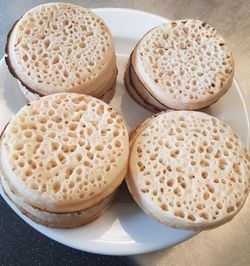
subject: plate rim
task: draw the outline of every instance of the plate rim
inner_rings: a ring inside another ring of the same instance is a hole
[[[126,8],[122,8],[108,7],[102,7],[100,8],[91,8],[89,9],[93,11],[104,12],[108,12],[106,11],[112,12],[116,12],[120,13],[121,12],[125,13],[138,14],[147,16],[151,16],[153,18],[163,20],[167,22],[172,21],[169,19],[156,14],[148,12],[142,10]]]

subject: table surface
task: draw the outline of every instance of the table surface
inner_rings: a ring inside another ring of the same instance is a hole
[[[250,265],[250,199],[248,199],[242,211],[229,223],[211,231],[206,231],[183,243],[169,249],[153,253],[127,258],[122,258],[107,256],[100,256],[74,250],[57,243],[43,236],[27,225],[13,213],[0,196],[0,265],[29,265],[33,264],[50,265],[126,265],[131,264],[159,266],[166,265]],[[205,20],[212,25],[222,33],[233,52],[235,63],[235,75],[243,89],[247,99],[247,104],[250,108],[250,75],[249,71],[250,59],[250,0],[171,0],[126,0],[116,1],[112,0],[94,1],[67,1],[90,8],[105,7],[117,7],[137,9],[157,14],[170,19],[193,18]],[[39,4],[50,1],[34,0],[25,1],[17,0],[0,0],[0,56],[4,56],[4,48],[7,34],[13,23],[29,9]]]

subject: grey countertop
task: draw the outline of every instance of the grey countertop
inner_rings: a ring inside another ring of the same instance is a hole
[[[169,249],[149,254],[131,257],[130,260],[104,256],[99,256],[73,250],[56,243],[44,237],[22,222],[6,205],[0,197],[0,265],[29,265],[33,264],[44,265],[86,265],[126,265],[131,260],[133,264],[158,266],[163,265],[250,265],[250,199],[248,199],[243,209],[233,221],[219,228],[201,233],[195,237],[183,243]],[[140,0],[98,1],[67,1],[90,8],[103,7],[120,7],[137,9],[157,14],[170,19],[193,18],[205,20],[223,33],[228,44],[232,49],[235,61],[236,77],[243,89],[247,98],[247,104],[250,108],[250,0],[178,0],[172,1],[154,0],[150,1]],[[34,0],[0,0],[0,55],[3,56],[6,36],[13,23],[29,9],[36,5],[50,1]]]

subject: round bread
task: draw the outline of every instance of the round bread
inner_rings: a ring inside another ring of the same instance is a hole
[[[161,113],[154,117],[149,119],[136,129],[130,137],[130,147],[129,170],[126,179],[129,190],[137,204],[149,215],[161,223],[177,228],[195,230],[209,229],[220,225],[232,219],[242,207],[248,195],[250,183],[250,157],[239,138],[228,125],[211,116],[204,113],[188,111],[173,111]]]
[[[91,11],[82,7],[65,3],[48,3],[34,8],[27,12],[14,26],[9,34],[6,49],[7,56],[6,61],[12,74],[18,79],[23,86],[31,92],[42,96],[60,92],[74,92],[88,94],[99,98],[112,88],[116,80],[117,72],[115,51],[111,34],[104,22],[95,14]]]
[[[224,39],[218,31],[206,23],[198,20],[176,20],[162,25],[155,28],[145,35],[133,51],[131,57],[131,66],[141,83],[147,93],[165,107],[178,110],[196,110],[204,108],[216,102],[220,97],[224,95],[231,85],[233,80],[234,67],[233,58],[231,52],[225,43]]]
[[[128,153],[128,134],[122,118],[109,106],[103,102],[93,97],[72,93],[60,93],[43,97],[39,100],[35,101],[24,107],[15,115],[6,128],[2,137],[0,154],[1,170],[2,175],[11,190],[23,202],[42,211],[54,213],[66,213],[82,211],[97,204],[113,193],[121,183],[127,171]]]

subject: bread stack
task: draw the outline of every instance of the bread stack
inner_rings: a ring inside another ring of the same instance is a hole
[[[130,148],[129,169],[126,181],[129,189],[135,201],[146,213],[158,221],[172,227],[193,230],[201,230],[216,227],[232,219],[242,207],[248,195],[250,184],[250,157],[239,138],[228,125],[207,114],[193,111],[172,111],[161,113],[152,118],[148,119],[133,132],[130,139]]]
[[[190,19],[173,21],[155,28],[146,34],[139,42],[131,54],[125,75],[125,84],[128,91],[135,101],[151,111],[157,111],[170,109],[181,110],[196,110],[204,108],[212,104],[225,94],[232,84],[233,79],[234,67],[232,55],[223,38],[219,32],[205,22]]]
[[[16,206],[27,216],[36,222],[50,227],[65,228],[75,227],[89,222],[95,219],[109,207],[119,186],[125,177],[127,169],[129,147],[127,130],[122,119],[113,109],[103,102],[93,97],[72,93],[60,93],[40,98],[23,107],[12,119],[4,131],[1,138],[0,160],[1,180],[4,192]]]
[[[49,3],[35,7],[27,12],[13,27],[9,34],[6,49],[6,61],[10,71],[15,77],[20,85],[21,89],[28,100],[32,100],[43,96],[61,92],[72,92],[88,94],[103,100],[109,102],[114,95],[117,72],[116,59],[113,41],[110,31],[102,20],[96,14],[89,10],[82,7],[66,3]]]

